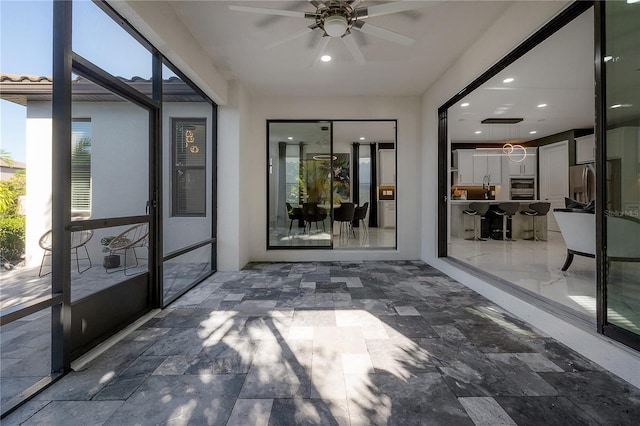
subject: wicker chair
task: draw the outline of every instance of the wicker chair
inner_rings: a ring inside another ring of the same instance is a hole
[[[137,254],[135,249],[149,246],[148,245],[148,223],[141,223],[129,228],[117,236],[108,244],[107,248],[109,251],[110,255],[118,254],[122,253],[124,258],[124,268],[117,270],[109,270],[109,268],[105,267],[106,273],[111,273],[123,270],[125,275],[127,275],[127,268],[136,268],[139,264],[138,260],[140,259]],[[135,265],[127,265],[127,254],[129,250],[133,251],[135,261]]]
[[[91,268],[92,264],[86,245],[93,236],[93,230],[82,230],[80,231],[73,231],[71,234],[71,243],[72,255],[75,255],[78,273],[82,273]],[[52,255],[52,230],[49,230],[42,235],[39,241],[39,245],[44,251],[39,272],[39,277],[45,276],[51,273],[50,271],[44,274],[42,272],[45,261],[45,258]],[[80,267],[80,260],[88,260],[89,266],[81,270]],[[80,257],[77,249],[84,248],[86,257]]]

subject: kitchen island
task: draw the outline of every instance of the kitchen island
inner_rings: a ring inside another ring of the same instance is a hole
[[[473,238],[474,220],[477,220],[478,232],[482,238],[491,238],[502,239],[500,230],[502,229],[502,217],[492,212],[500,203],[507,202],[512,202],[508,200],[450,200],[450,228],[451,236],[463,239],[469,238]],[[513,202],[519,202],[520,206],[517,213],[513,215],[513,219],[508,221],[508,237],[515,239],[529,239],[533,237],[533,218],[518,212],[528,210],[529,204],[537,202],[545,202],[542,200],[514,200]],[[485,220],[464,214],[463,211],[468,208],[469,204],[474,202],[481,202],[490,204],[490,210],[487,214]],[[537,218],[536,228],[539,239],[545,237],[547,230],[547,216]]]

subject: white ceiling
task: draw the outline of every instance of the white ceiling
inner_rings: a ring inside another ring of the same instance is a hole
[[[304,95],[308,96],[329,95],[360,96],[378,95],[399,96],[421,96],[486,29],[510,4],[505,1],[412,1],[425,4],[421,9],[368,18],[364,21],[413,38],[417,41],[413,46],[405,46],[355,31],[354,36],[367,62],[363,65],[358,65],[339,39],[331,39],[326,50],[334,59],[330,62],[310,67],[315,48],[322,35],[317,30],[268,50],[264,48],[302,30],[315,21],[310,19],[263,15],[229,10],[228,5],[233,4],[266,8],[312,12],[316,9],[307,1],[171,1],[174,11],[209,55],[217,69],[223,72],[230,78],[239,78],[254,95]],[[365,7],[386,2],[367,1],[362,2]]]
[[[336,145],[342,145],[357,142],[364,144],[371,143],[394,143],[396,139],[396,121],[369,121],[347,120],[345,121],[333,121],[333,140]],[[271,122],[269,128],[269,139],[270,143],[286,142],[292,144],[297,144],[301,142],[312,143],[329,144],[331,129],[331,123],[325,122]]]
[[[564,27],[449,109],[449,136],[453,142],[500,142],[508,140],[531,140],[573,129],[593,128],[595,120],[594,78],[594,50],[593,11],[589,10]],[[515,118],[524,118],[520,123],[515,125],[493,124],[480,124],[482,120],[488,118]],[[512,83],[504,83],[503,79],[514,78]],[[461,107],[462,103],[469,103],[468,107]],[[542,104],[547,104],[542,108],[538,108]]]
[[[365,22],[414,38],[417,42],[411,46],[404,46],[355,31],[354,36],[366,60],[366,65],[358,64],[338,39],[331,39],[326,50],[333,57],[333,61],[310,66],[315,47],[320,39],[320,31],[314,31],[270,49],[264,47],[280,41],[312,24],[313,20],[301,18],[264,15],[229,10],[230,4],[276,9],[312,12],[316,9],[307,1],[170,1],[171,6],[179,18],[209,55],[214,65],[229,79],[236,78],[242,81],[252,95],[313,96],[421,96],[454,62],[511,4],[507,1],[451,1],[419,1],[425,6],[417,10],[367,18]],[[533,139],[575,128],[593,127],[593,19],[590,11],[570,24],[466,98],[470,106],[464,109],[456,107],[450,109],[450,138],[455,142],[491,142],[495,138]],[[521,117],[525,120],[518,126],[481,126],[478,122],[487,117]],[[514,77],[515,81],[509,85],[502,84],[502,79],[507,76]],[[385,2],[364,1],[369,6]],[[549,105],[544,109],[536,108],[541,102]],[[480,136],[475,134],[475,130],[484,130]],[[532,130],[538,131],[534,136],[527,133]]]

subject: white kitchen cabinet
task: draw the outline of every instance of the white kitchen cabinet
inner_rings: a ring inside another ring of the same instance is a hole
[[[379,226],[383,228],[395,228],[396,224],[396,201],[379,201]]]
[[[501,183],[502,175],[502,151],[498,149],[495,150],[480,149],[474,150],[473,157],[473,184],[480,185],[488,183],[494,185]]]
[[[632,147],[637,147],[637,153],[638,163],[640,163],[640,127],[624,126],[608,130],[606,136],[606,153],[607,159],[622,158],[629,155],[634,156]]]
[[[475,150],[470,149],[468,150],[464,149],[460,149],[455,151],[455,156],[456,162],[455,166],[457,167],[458,175],[457,185],[473,185],[474,183],[473,177],[474,173],[473,154]]]
[[[458,177],[455,185],[481,185],[486,182],[485,177],[489,180],[490,184],[495,185],[500,185],[502,176],[501,150],[471,149],[460,149],[455,151],[454,160],[454,164],[457,169]]]
[[[395,186],[396,182],[395,157],[395,150],[391,149],[383,149],[379,151],[379,184],[382,185]]]
[[[526,148],[527,155],[524,160],[519,162],[513,161],[507,156],[504,157],[508,166],[510,177],[535,177],[537,169],[537,148]],[[521,159],[521,155],[514,153],[514,159],[518,160]]]
[[[575,138],[575,156],[576,164],[582,164],[595,162],[595,135],[587,135],[579,138]]]

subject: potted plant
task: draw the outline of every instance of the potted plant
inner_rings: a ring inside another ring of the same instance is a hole
[[[103,247],[102,251],[107,254],[104,256],[103,263],[104,268],[108,269],[120,267],[120,256],[116,254],[112,254],[109,248],[109,245],[116,236],[106,236],[101,238],[100,242]]]

